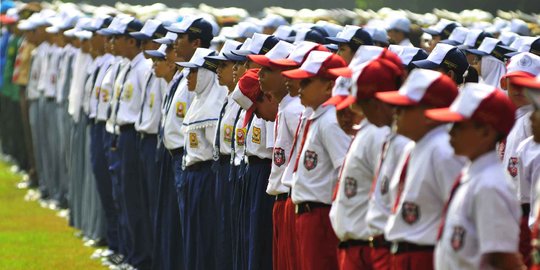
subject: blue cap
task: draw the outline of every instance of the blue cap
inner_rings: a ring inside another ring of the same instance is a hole
[[[458,76],[462,76],[468,68],[469,66],[467,59],[465,55],[461,50],[454,46],[448,44],[440,43],[436,45],[436,46],[426,59],[417,61],[410,62],[414,65],[419,68],[430,69],[435,69],[439,67],[444,67],[449,70],[452,70],[457,73]]]

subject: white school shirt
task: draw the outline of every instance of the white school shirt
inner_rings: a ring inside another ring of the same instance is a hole
[[[262,119],[253,114],[253,118],[250,126],[248,130],[247,138],[246,143],[246,152],[247,156],[254,156],[258,157],[262,159],[271,159],[274,140],[273,131],[274,123]]]
[[[235,166],[239,166],[241,164],[245,157],[245,149],[247,137],[247,123],[245,127],[243,124],[245,117],[246,111],[242,109],[237,122],[236,121],[235,130],[235,140],[234,144],[235,148],[233,162]]]
[[[88,114],[89,118],[95,118],[97,113],[97,106],[99,95],[99,88],[96,88],[97,80],[98,77],[100,72],[103,68],[104,60],[104,56],[100,56],[96,58],[95,63],[95,69],[90,73],[91,91],[90,91],[88,99],[89,99],[88,104]]]
[[[98,99],[96,106],[96,121],[106,121],[108,117],[111,97],[115,76],[116,78],[116,73],[119,68],[122,61],[122,57],[116,57],[110,54],[105,54],[103,57],[103,62],[101,67],[98,73],[94,87],[94,92]]]
[[[45,97],[50,98],[56,97],[57,84],[58,80],[59,72],[59,66],[62,55],[62,49],[55,44],[53,44],[49,50],[49,56],[46,74],[47,78],[44,83],[45,84],[44,95]]]
[[[517,179],[520,184],[520,186],[522,193],[519,194],[518,199],[521,203],[528,201],[533,207],[538,197],[536,190],[534,189],[537,185],[538,180],[540,180],[540,145],[534,141],[533,136],[530,137],[521,142],[517,149],[518,167],[518,174]],[[529,225],[531,226],[534,224],[537,211],[533,211],[532,206],[529,215]]]
[[[183,76],[169,105],[165,104],[163,120],[163,131],[164,129],[163,140],[164,144],[167,149],[171,150],[184,147],[185,139],[185,134],[181,130],[183,124],[183,120],[190,105],[193,99],[194,95],[192,92],[188,91],[187,84],[187,80],[186,76]]]
[[[411,40],[407,38],[403,40],[397,45],[408,47],[413,47],[414,45],[409,41]]]
[[[213,138],[214,140],[216,126],[210,126],[203,128],[195,129],[187,131],[184,137],[185,141],[185,145],[184,148],[186,152],[184,157],[186,167],[203,161],[212,160],[213,156]]]
[[[344,132],[339,125],[337,119],[335,106],[324,106],[320,105],[309,118],[308,123],[311,122],[303,147],[301,146],[303,137],[298,137],[302,150],[299,157],[297,171],[293,173],[292,192],[292,201],[296,204],[309,201],[318,202],[330,205],[332,202],[332,195],[337,179],[338,171],[342,164],[351,141],[351,137]]]
[[[38,56],[42,58],[41,64],[41,68],[39,77],[38,86],[37,90],[41,93],[45,93],[46,90],[49,83],[50,77],[48,76],[48,72],[49,64],[51,56],[52,48],[51,44],[45,41],[40,44],[41,49]]]
[[[83,99],[85,83],[87,82],[88,68],[92,63],[94,61],[90,55],[79,50],[76,56],[74,66],[73,76],[70,87],[68,99],[68,112],[72,117],[75,122],[79,122],[80,116]]]
[[[222,118],[220,124],[219,133],[218,135],[216,129],[216,134],[217,138],[214,138],[214,148],[215,148],[216,139],[218,140],[219,148],[220,155],[231,155],[231,151],[232,149],[231,145],[235,134],[235,121],[241,109],[241,108],[232,98],[230,94],[226,98],[227,105],[225,106],[225,110]],[[218,149],[213,149],[215,151]]]
[[[300,104],[300,97],[291,97],[290,95],[286,95],[280,103],[278,109],[277,122],[274,123],[275,135],[274,133],[275,140],[272,157],[273,161],[269,178],[269,182],[266,191],[269,195],[276,195],[289,192],[290,188],[284,185],[281,181],[283,175],[288,162],[290,153],[292,149],[292,145],[304,106]]]
[[[439,270],[456,270],[491,269],[483,258],[486,254],[499,252],[506,253],[518,253],[521,211],[519,203],[515,196],[515,191],[512,181],[504,171],[495,151],[491,151],[479,157],[464,168],[459,186],[448,207],[442,236],[436,247],[435,254],[435,268]]]
[[[403,136],[392,132],[385,141],[386,145],[386,151],[384,155],[384,159],[379,168],[376,168],[376,172],[378,169],[378,174],[375,186],[370,198],[366,219],[372,236],[377,236],[383,234],[389,216],[390,216],[393,204],[396,198],[396,190],[390,188],[390,181],[398,165],[400,159],[404,153],[409,153],[414,146],[414,142]],[[380,162],[380,155],[378,162]]]
[[[90,110],[90,101],[93,90],[93,85],[94,79],[97,75],[97,70],[101,61],[101,57],[96,57],[88,66],[86,72],[85,78],[86,78],[83,91],[82,100],[81,106],[83,111],[86,116],[89,116]]]
[[[533,110],[532,104],[520,107],[516,111],[516,121],[512,129],[506,139],[505,148],[503,158],[503,165],[507,172],[511,177],[513,179],[517,189],[517,194],[522,204],[529,203],[528,193],[530,192],[530,187],[525,183],[518,182],[518,165],[517,148],[521,142],[532,135],[531,124],[529,117]]]
[[[56,103],[62,103],[66,98],[66,93],[69,88],[69,82],[71,81],[73,74],[73,66],[76,50],[71,44],[67,44],[62,48],[62,52],[63,56],[59,64],[59,72],[57,85],[56,96]]]
[[[465,160],[454,155],[454,151],[449,142],[449,136],[446,125],[441,125],[428,132],[415,145],[410,154],[404,186],[396,212],[390,215],[385,230],[385,236],[388,241],[404,241],[422,245],[435,245],[442,211],[454,182],[463,167]],[[397,168],[390,183],[397,190],[403,162]]]
[[[161,115],[161,107],[163,98],[168,84],[165,79],[156,77],[154,71],[149,71],[146,77],[145,83],[148,82],[145,87],[146,87],[144,95],[144,104],[140,105],[142,109],[137,117],[137,120],[135,124],[135,130],[149,134],[157,134],[160,125]]]
[[[330,212],[330,220],[333,228],[336,235],[342,242],[350,240],[367,240],[371,235],[367,222],[366,217],[370,192],[375,172],[384,141],[390,132],[390,127],[378,127],[368,122],[368,120],[364,119],[360,129],[351,144],[347,153],[340,175],[336,197],[332,204]]]
[[[282,176],[281,181],[285,186],[291,188],[293,179],[294,168],[296,161],[298,157],[299,146],[301,142],[304,129],[306,122],[313,112],[313,109],[309,107],[304,107],[304,109],[300,115],[293,139],[293,141],[291,144],[291,149],[290,153],[286,153],[289,160],[288,159],[287,165],[284,171]]]
[[[122,87],[124,79],[129,71],[131,64],[128,58],[123,58],[119,69],[114,78],[110,78],[112,81],[112,85],[111,96],[109,101],[110,105],[109,104],[110,109],[108,119],[106,123],[106,129],[108,133],[115,134],[119,134],[119,130],[118,126],[116,122],[117,116],[117,112],[118,100],[122,91]]]
[[[144,82],[145,74],[151,70],[152,66],[152,62],[144,57],[142,52],[134,57],[130,64],[131,68],[128,73],[121,90],[121,95],[118,106],[119,106],[116,119],[116,124],[120,126],[128,124],[133,124],[137,121],[141,104],[142,96],[144,89]]]
[[[32,53],[32,59],[30,68],[30,72],[29,79],[27,87],[27,92],[26,90],[28,100],[35,100],[39,98],[41,94],[38,89],[39,77],[41,72],[41,68],[43,63],[43,57],[41,57],[43,48],[45,43],[41,43]]]

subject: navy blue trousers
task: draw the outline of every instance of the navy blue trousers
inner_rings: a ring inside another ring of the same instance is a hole
[[[183,231],[185,267],[191,270],[201,270],[216,269],[215,259],[215,240],[216,212],[214,200],[215,181],[216,175],[211,169],[212,161],[206,161],[187,167],[182,176],[177,182],[177,190],[179,196],[180,214]]]
[[[119,250],[119,238],[118,211],[113,196],[113,184],[107,162],[107,152],[110,148],[104,139],[105,127],[104,121],[96,124],[91,123],[91,157],[92,169],[96,180],[96,184],[100,199],[105,213],[106,223],[106,235],[108,247],[113,251],[118,252]]]
[[[234,254],[233,249],[233,241],[232,237],[233,233],[232,220],[232,206],[231,202],[233,190],[233,181],[229,178],[231,169],[230,160],[230,156],[226,156],[222,155],[218,161],[214,161],[213,167],[216,172],[215,193],[214,197],[216,213],[216,241],[215,248],[216,252],[215,256],[216,260],[216,264],[220,269],[227,270],[233,270],[233,258]]]
[[[152,270],[180,270],[184,269],[184,262],[182,244],[182,235],[176,188],[175,183],[175,170],[181,173],[181,167],[177,168],[173,165],[175,159],[177,162],[182,159],[182,151],[171,155],[162,143],[157,150],[158,154],[158,163],[160,166],[158,182],[156,211],[153,220],[153,234],[154,242],[152,259]]]
[[[242,220],[245,181],[244,180],[246,166],[243,162],[240,166],[231,166],[229,178],[232,180],[231,207],[232,234],[233,254],[233,269],[238,270],[245,270],[247,263],[247,248],[244,242],[244,237],[246,234],[245,226],[243,226],[244,222]]]
[[[127,260],[130,264],[138,269],[151,269],[151,256],[152,250],[149,244],[151,232],[150,220],[148,216],[147,203],[144,199],[143,182],[144,181],[138,166],[138,154],[136,150],[136,132],[134,128],[130,127],[122,131],[118,138],[118,151],[120,155],[120,170],[119,185],[121,196],[120,205],[121,213],[124,217],[127,223],[129,241],[128,242],[128,258]]]

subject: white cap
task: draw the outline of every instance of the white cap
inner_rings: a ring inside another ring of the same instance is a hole
[[[374,42],[379,42],[386,44],[389,44],[387,33],[385,29],[378,27],[367,27],[363,29],[368,32],[371,36]]]
[[[237,50],[238,48],[242,43],[234,40],[226,40],[219,53],[220,57],[221,56],[225,53],[229,53],[233,50]]]
[[[255,33],[259,33],[263,31],[262,30],[261,28],[255,24],[250,22],[241,22],[239,23],[233,27],[234,31],[230,34],[225,37],[233,39],[240,38],[251,38]]]
[[[273,34],[275,36],[281,40],[284,40],[289,42],[293,42],[295,38],[296,33],[294,30],[294,28],[288,25],[280,25]]]
[[[365,46],[360,46],[353,57],[349,65],[349,67],[354,68],[364,63],[379,57],[384,51],[384,48],[377,46],[367,45],[363,45]]]
[[[410,31],[410,27],[411,23],[409,19],[405,17],[393,17],[388,20],[387,24],[387,30],[398,30],[407,33],[411,32]]]
[[[167,32],[167,34],[162,38],[152,40],[157,43],[164,44],[171,44],[175,42],[178,36],[176,33],[172,32]]]
[[[276,28],[283,25],[288,25],[288,22],[281,16],[274,14],[270,14],[266,16],[266,17],[262,19],[261,24],[264,27],[269,27]]]
[[[284,41],[279,41],[271,50],[267,52],[264,56],[271,60],[282,59],[287,58],[292,51],[294,50],[295,46],[292,44],[288,42]]]
[[[507,31],[500,33],[499,39],[506,45],[509,46],[519,37],[519,35],[513,32]]]
[[[530,30],[526,23],[522,20],[518,19],[512,19],[510,26],[510,31],[523,36],[527,36],[531,34]]]
[[[405,65],[409,65],[413,59],[418,53],[422,49],[415,47],[407,46],[393,45],[388,46],[388,50],[395,53],[401,60],[404,66]]]
[[[178,65],[183,66],[189,68],[196,68],[203,67],[206,61],[205,57],[215,54],[215,51],[210,49],[204,48],[197,48],[189,62],[177,62]]]
[[[330,22],[321,20],[316,22],[316,25],[323,27],[326,31],[329,37],[333,37],[337,36],[338,33],[343,30],[344,27],[340,25],[335,24]]]
[[[472,29],[467,32],[467,35],[464,42],[463,41],[463,45],[465,45],[471,48],[475,47],[477,39],[482,32],[482,30],[478,29]]]
[[[469,31],[467,28],[463,27],[457,27],[451,32],[453,33],[449,36],[448,40],[452,41],[458,44],[464,44],[465,41],[468,35]]]

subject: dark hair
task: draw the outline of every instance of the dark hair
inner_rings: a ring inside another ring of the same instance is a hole
[[[466,83],[470,82],[477,83],[479,82],[479,75],[477,71],[474,67],[470,66],[469,66],[465,74],[464,78],[464,82]]]
[[[455,76],[452,78],[455,83],[459,85],[463,83],[464,81],[464,77],[458,73],[455,69],[451,69],[449,68],[445,65],[440,65],[439,67],[443,70],[445,74],[449,72],[449,71],[453,71]]]
[[[209,48],[211,44],[211,39],[206,39],[201,35],[197,33],[187,32],[188,40],[191,42],[197,39],[200,39],[201,41],[200,47],[203,48]]]

